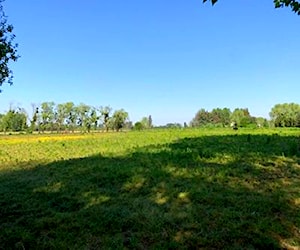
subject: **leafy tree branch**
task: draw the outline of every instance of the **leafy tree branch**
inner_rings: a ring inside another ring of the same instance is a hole
[[[294,12],[299,15],[300,15],[300,2],[295,0],[273,0],[275,7],[275,8],[290,7],[292,10]],[[213,5],[219,1],[217,0],[203,0],[203,3],[210,1],[212,4]]]

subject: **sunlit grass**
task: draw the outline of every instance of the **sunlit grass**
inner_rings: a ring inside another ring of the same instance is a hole
[[[298,129],[289,130],[245,130],[233,131],[229,129],[177,129],[175,130],[153,130],[136,132],[57,135],[38,135],[6,136],[0,138],[0,249],[178,249],[297,249],[300,245],[300,133]]]

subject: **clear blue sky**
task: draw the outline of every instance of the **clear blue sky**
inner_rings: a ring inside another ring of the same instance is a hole
[[[10,105],[25,107],[31,115],[31,103],[39,104],[44,101],[84,103],[95,106],[110,105],[114,110],[122,108],[129,112],[130,118],[134,122],[139,120],[144,116],[152,115],[154,124],[159,125],[171,122],[189,122],[200,108],[210,110],[217,107],[240,108],[249,108],[251,115],[266,117],[274,104],[288,102],[300,103],[300,18],[289,9],[274,9],[273,0],[220,0],[213,8],[210,3],[202,4],[202,0],[84,0],[6,0],[3,5],[10,21],[14,26],[21,57],[18,62],[12,65],[15,77],[13,87],[4,83],[0,97],[0,112],[8,111]]]

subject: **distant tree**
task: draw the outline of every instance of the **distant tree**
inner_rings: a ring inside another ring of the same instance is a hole
[[[90,116],[90,125],[94,128],[92,129],[97,130],[98,123],[99,117],[97,113],[97,109],[93,107],[92,109],[91,107]]]
[[[56,107],[56,112],[55,110],[56,116],[57,128],[57,132],[58,132],[64,129],[64,125],[66,120],[68,116],[66,108],[64,104],[58,104]]]
[[[54,113],[53,117],[54,115],[55,124],[57,132],[67,129],[74,132],[74,131],[76,127],[76,122],[77,118],[76,107],[74,103],[72,102],[67,102],[65,103],[57,104],[53,111]]]
[[[143,126],[141,122],[136,122],[134,125],[134,130],[139,130],[139,131],[143,129]]]
[[[132,130],[134,126],[133,125],[132,121],[129,121],[129,120],[125,122],[124,129],[131,130]]]
[[[135,124],[137,124],[137,126],[138,127],[134,128],[138,130],[149,129],[153,127],[152,121],[152,118],[150,114],[148,117],[144,117],[139,121]]]
[[[125,110],[121,109],[115,111],[112,117],[112,123],[113,127],[117,132],[125,126],[125,124],[129,117],[127,112]]]
[[[18,57],[17,53],[17,49],[18,45],[14,42],[15,36],[13,33],[13,26],[7,23],[7,18],[4,12],[2,3],[3,1],[4,0],[0,0],[0,87],[6,81],[10,84],[12,84],[13,74],[12,70],[9,67],[11,62],[17,61]]]
[[[256,123],[257,127],[261,128],[264,127],[269,127],[269,124],[267,119],[262,117],[256,117],[255,120],[256,118]]]
[[[168,123],[164,126],[162,127],[169,128],[175,128],[173,129],[178,128],[182,128],[182,125],[179,123]]]
[[[148,128],[152,128],[153,126],[152,116],[150,115],[149,114],[148,121]]]
[[[30,121],[30,131],[28,132],[32,132],[36,130],[37,123],[38,119],[39,109],[34,103],[31,104],[32,108],[32,117]]]
[[[110,126],[109,127],[110,119],[110,114],[112,110],[112,108],[108,106],[104,106],[106,107],[100,107],[100,111],[101,117],[103,121],[103,125],[104,125],[106,131],[108,131]]]
[[[211,123],[212,121],[211,113],[202,108],[197,112],[195,116],[191,122],[191,126],[193,127],[197,127],[206,126],[206,125]]]
[[[54,123],[54,118],[55,110],[54,112],[55,103],[53,102],[44,102],[41,104],[41,108],[42,126],[43,130],[49,130],[53,131]]]
[[[297,115],[296,120],[296,127],[300,127],[300,111]]]
[[[6,114],[2,116],[1,121],[1,128],[4,133],[8,132],[10,130],[11,126],[11,118],[12,114],[13,113],[10,112],[6,113]]]
[[[24,110],[19,110],[21,111],[15,111],[14,116],[14,118],[12,124],[12,131],[16,131],[16,132],[20,131],[24,131],[26,130],[28,126],[27,125],[27,115]]]
[[[295,103],[286,103],[282,104],[276,104],[271,110],[270,115],[272,122],[275,126],[276,127],[299,127],[299,123],[300,105]]]
[[[83,103],[80,103],[79,105],[75,107],[75,108],[77,115],[77,124],[81,129],[83,131],[87,131],[89,132],[91,127],[91,123],[89,115],[91,108],[90,106]]]
[[[2,129],[5,133],[9,131],[16,132],[20,131],[24,131],[27,127],[27,115],[21,109],[18,111],[14,110],[10,110],[3,116],[2,116],[1,120],[2,126],[1,124]]]
[[[66,124],[68,128],[68,130],[74,132],[74,131],[76,127],[76,122],[78,118],[78,110],[74,103],[72,102],[67,102],[63,104],[63,109],[62,109],[64,116],[64,121]]]
[[[3,132],[4,130],[4,125],[3,120],[4,114],[0,114],[0,131]]]
[[[148,129],[149,127],[149,118],[145,117],[143,117],[140,122],[142,125],[142,129]]]
[[[300,2],[295,0],[273,0],[276,9],[277,8],[286,7],[290,7],[292,10],[293,11],[299,15],[300,15]],[[219,1],[217,0],[209,0],[213,5],[217,2]],[[203,0],[203,3],[207,2],[208,0]]]
[[[219,124],[220,124],[224,127],[229,126],[230,124],[230,119],[231,113],[230,109],[226,108],[220,109],[222,108],[216,108],[211,111],[211,122],[216,125]]]
[[[254,116],[253,118],[250,114],[249,110],[246,108],[237,108],[232,112],[231,117],[231,122],[235,123],[237,127],[243,127],[256,126],[256,121]]]

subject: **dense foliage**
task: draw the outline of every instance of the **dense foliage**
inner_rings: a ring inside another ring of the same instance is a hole
[[[151,114],[150,116],[146,117],[144,117],[139,121],[134,124],[133,128],[136,130],[138,130],[149,129],[153,127],[152,118]]]
[[[272,118],[272,121],[276,127],[300,127],[300,105],[295,103],[285,103],[283,104],[278,104],[273,107],[270,113],[270,117]]]
[[[232,113],[229,108],[225,108],[221,109],[217,107],[210,112],[204,109],[200,109],[196,114],[191,123],[191,127],[227,127],[231,126],[240,127],[267,127],[268,123],[266,119],[261,117],[255,117],[251,116],[249,111],[247,108],[241,109],[243,108],[236,108]]]
[[[222,109],[218,108],[215,109],[214,108],[211,112],[204,110],[206,109],[200,109],[196,114],[194,118],[191,122],[191,126],[195,127],[211,125],[220,126],[225,127],[230,125],[230,121],[231,111],[227,108]]]
[[[25,113],[23,112],[25,111],[20,110],[14,111],[16,110],[10,110],[4,115],[0,115],[0,131],[5,131],[3,132],[12,131],[23,131],[27,129],[27,118]]]
[[[7,19],[3,9],[2,0],[0,0],[0,86],[6,81],[10,84],[12,84],[12,79],[13,77],[11,69],[9,68],[9,64],[11,61],[15,61],[18,59],[17,50],[17,45],[18,44],[14,43],[15,36],[13,33],[13,26],[7,23]]]
[[[200,109],[190,123],[192,127],[226,127],[230,126],[241,127],[267,127],[271,126],[276,127],[300,127],[300,105],[295,103],[285,103],[283,104],[276,104],[272,109],[270,113],[271,120],[268,121],[266,118],[260,117],[256,117],[252,116],[247,108],[237,108],[232,112],[227,108],[219,109],[221,108],[214,109],[210,112],[204,109]]]

